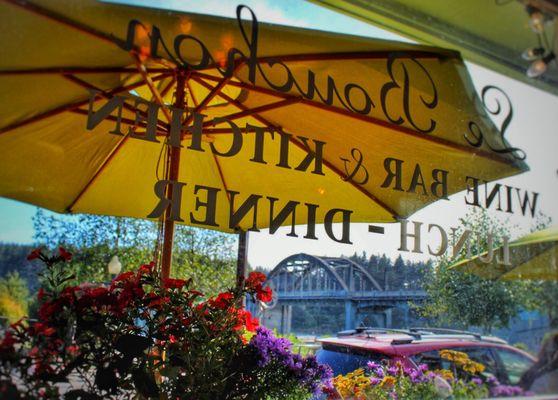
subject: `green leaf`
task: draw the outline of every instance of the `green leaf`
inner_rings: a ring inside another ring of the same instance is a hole
[[[66,393],[64,397],[64,400],[100,400],[103,398],[95,394],[87,392],[81,389],[75,389],[77,390],[72,390]]]
[[[114,369],[110,368],[98,368],[95,378],[95,383],[99,389],[111,392],[115,392],[118,387],[118,380]]]
[[[144,370],[140,369],[137,369],[132,372],[132,378],[137,391],[143,396],[149,398],[158,397],[159,393],[159,389],[157,385],[153,376]]]
[[[130,334],[126,334],[119,337],[116,342],[115,348],[122,353],[127,357],[140,357],[144,355],[144,351],[148,348],[151,342],[148,338],[141,336]]]

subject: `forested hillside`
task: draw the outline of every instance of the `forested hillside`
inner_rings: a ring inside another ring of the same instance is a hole
[[[384,290],[415,290],[423,288],[424,280],[431,270],[431,263],[406,261],[400,255],[393,261],[384,254],[367,256],[366,251],[359,255],[355,253],[349,258],[367,269]]]

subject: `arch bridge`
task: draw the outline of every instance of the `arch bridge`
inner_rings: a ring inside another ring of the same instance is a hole
[[[395,307],[408,308],[408,302],[420,302],[426,298],[426,293],[421,290],[385,290],[366,269],[357,263],[347,258],[331,257],[321,257],[300,253],[288,257],[281,261],[268,275],[268,283],[273,289],[276,294],[277,306],[281,306],[281,331],[290,331],[290,322],[292,315],[288,315],[292,310],[292,305],[303,302],[333,301],[345,303],[345,329],[353,329],[358,323],[359,312],[374,310],[384,314],[384,326],[391,326],[391,309]]]

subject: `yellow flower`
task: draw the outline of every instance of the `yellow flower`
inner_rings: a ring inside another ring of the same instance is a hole
[[[365,374],[363,369],[358,369],[354,371],[345,375],[339,375],[334,378],[334,386],[340,396],[350,398],[358,398],[371,386],[369,378]]]
[[[469,360],[469,361],[462,366],[463,370],[470,373],[474,375],[478,374],[484,371],[485,370],[485,366],[483,364]]]
[[[459,365],[465,364],[469,359],[468,355],[465,353],[457,351],[451,350],[441,350],[439,353],[440,357],[441,357],[448,360],[453,362]]]
[[[380,383],[380,387],[391,387],[395,385],[396,381],[395,377],[391,376],[385,376]]]
[[[448,370],[444,369],[439,369],[441,370],[435,370],[434,372],[439,375],[444,379],[447,381],[453,380],[454,378],[454,376],[452,372]]]

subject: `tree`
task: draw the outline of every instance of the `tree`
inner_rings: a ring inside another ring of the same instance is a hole
[[[38,209],[33,219],[37,244],[49,247],[63,246],[73,253],[74,257],[69,267],[75,275],[77,282],[101,282],[108,281],[107,264],[114,255],[118,255],[123,267],[123,271],[133,270],[153,260],[157,241],[158,224],[153,221],[119,217],[87,215],[67,216],[58,216]],[[192,278],[195,286],[205,289],[209,295],[234,286],[235,268],[235,250],[236,236],[228,234],[181,225],[177,225],[175,234],[172,276],[179,278]]]
[[[4,278],[0,278],[0,315],[6,317],[10,322],[14,322],[28,314],[29,291],[27,287],[27,282],[20,276],[18,272],[9,272]]]
[[[548,317],[550,327],[554,329],[558,329],[558,281],[547,281],[534,282],[531,297],[532,300],[531,305],[533,309],[537,310]],[[537,219],[533,230],[535,231],[544,229],[550,226],[552,222],[550,217],[540,214]]]
[[[458,326],[464,328],[471,326],[481,327],[485,332],[490,332],[493,328],[507,326],[511,318],[515,317],[523,308],[532,308],[532,297],[533,283],[520,281],[508,281],[485,279],[475,274],[465,272],[449,267],[457,261],[444,257],[438,261],[425,285],[428,296],[428,300],[423,305],[420,310],[422,315],[429,318],[436,317],[440,323]],[[503,236],[510,232],[510,227],[506,224],[490,218],[486,210],[475,210],[469,213],[461,220],[462,228],[455,233],[459,238],[465,228],[473,231],[477,239],[471,244],[472,254],[479,254],[488,249],[488,234],[492,233],[495,238],[495,246],[500,245]],[[463,259],[466,255],[462,253],[457,259]]]

